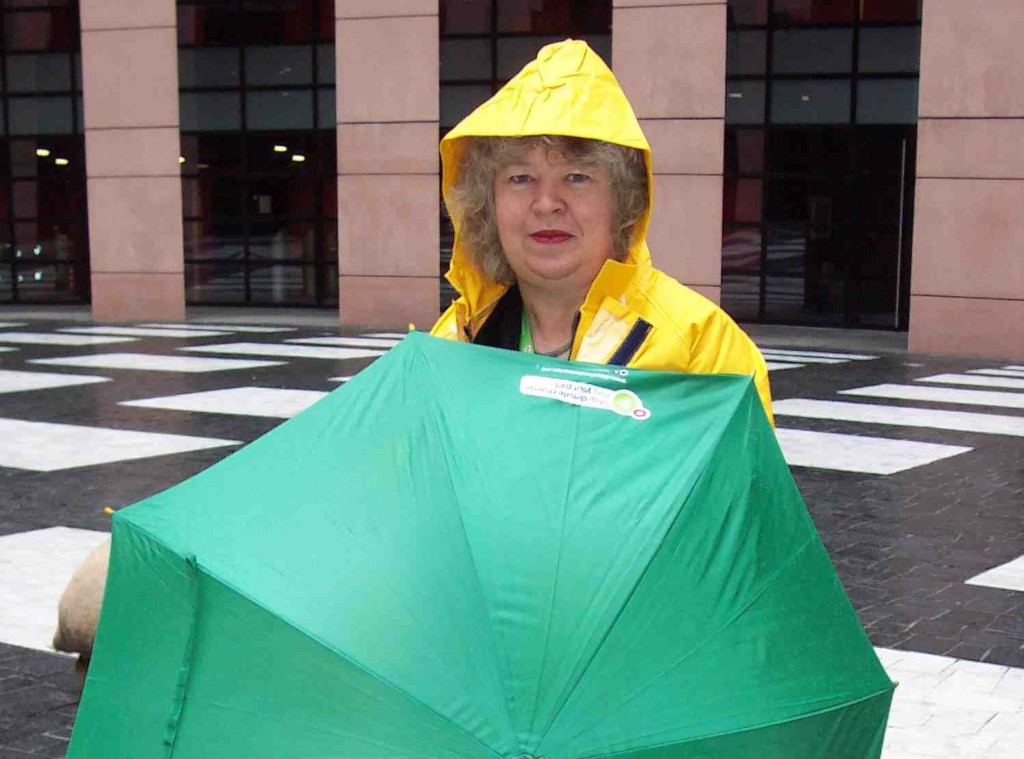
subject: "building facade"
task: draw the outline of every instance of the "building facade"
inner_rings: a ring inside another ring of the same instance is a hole
[[[740,321],[907,330],[913,351],[1024,356],[1024,225],[1015,212],[1024,186],[1024,53],[1013,43],[1024,26],[1024,4],[1011,0],[905,0],[164,0],[3,0],[0,22],[0,303],[90,303],[98,320],[181,319],[187,305],[271,305],[337,308],[342,324],[428,325],[453,296],[443,278],[452,237],[439,200],[438,138],[503,84],[544,44],[571,36],[585,39],[613,66],[653,146],[657,192],[649,243],[657,265],[714,300]]]

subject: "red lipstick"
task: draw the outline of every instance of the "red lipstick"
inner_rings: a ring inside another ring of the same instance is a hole
[[[541,244],[550,245],[564,243],[572,237],[569,233],[555,229],[547,229],[535,232],[530,235],[533,240]]]

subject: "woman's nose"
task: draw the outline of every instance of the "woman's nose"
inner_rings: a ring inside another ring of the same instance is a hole
[[[559,212],[565,210],[565,202],[557,183],[553,183],[541,181],[537,185],[536,193],[533,204],[533,210],[539,214],[545,214]]]

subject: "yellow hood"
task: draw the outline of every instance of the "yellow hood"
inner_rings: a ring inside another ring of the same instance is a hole
[[[534,61],[528,64],[498,92],[464,119],[445,136],[440,145],[443,177],[442,188],[446,204],[450,209],[449,194],[456,177],[463,137],[517,137],[553,135],[595,139],[643,150],[647,161],[649,193],[654,200],[650,148],[630,104],[611,71],[599,56],[584,42],[574,39],[542,47]],[[471,266],[460,242],[459,226],[456,222],[452,260],[447,278],[465,299],[470,313],[475,313],[497,300],[506,288],[488,280]],[[649,265],[650,257],[645,243],[651,208],[638,223],[625,266]]]

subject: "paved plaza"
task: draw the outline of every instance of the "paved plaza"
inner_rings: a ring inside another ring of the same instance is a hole
[[[897,687],[884,758],[1019,759],[1024,753],[1024,367],[1019,360],[939,358],[906,353],[890,336],[763,328],[753,332],[770,366],[779,442],[856,611]],[[118,509],[180,482],[230,454],[341,386],[397,342],[402,334],[370,331],[340,335],[330,315],[240,311],[175,325],[98,325],[73,312],[0,309],[0,759],[64,755],[78,704],[73,660],[49,650],[59,594],[72,571],[110,529],[106,508]]]

